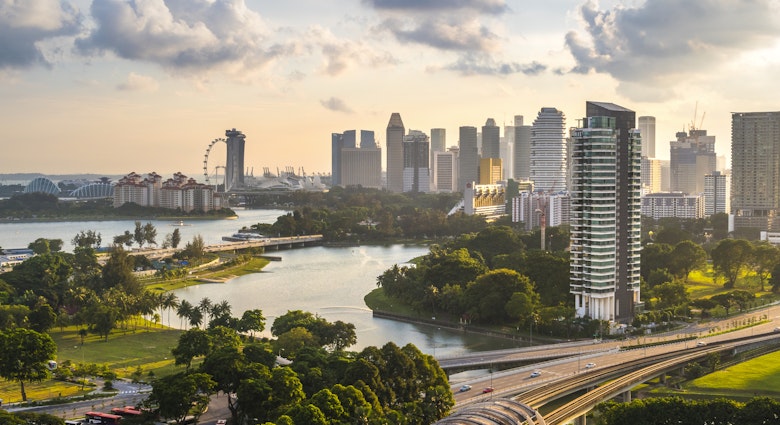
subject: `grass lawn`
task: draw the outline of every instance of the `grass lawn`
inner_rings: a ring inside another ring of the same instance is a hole
[[[248,274],[262,272],[262,269],[271,261],[267,259],[258,257],[253,257],[249,262],[240,265],[216,270],[203,270],[188,278],[154,282],[146,284],[148,290],[166,292],[185,287],[205,283],[199,279],[221,280],[225,281],[229,279]]]
[[[734,289],[727,289],[723,287],[725,280],[720,276],[715,284],[714,273],[710,266],[708,270],[704,272],[700,271],[694,271],[690,273],[685,284],[690,299],[707,298],[717,294],[729,292],[736,289],[745,290],[755,293],[757,298],[763,295],[771,294],[771,286],[766,282],[764,286],[765,291],[761,292],[761,287],[760,280],[752,273],[741,276],[737,281]]]
[[[759,395],[774,397],[780,396],[780,352],[774,352],[727,368],[704,376],[688,383],[684,387],[686,391],[691,392],[729,396],[738,395],[748,397]]]
[[[178,338],[183,331],[151,326],[147,329],[138,327],[137,331],[116,329],[110,334],[107,342],[95,335],[89,335],[82,346],[77,327],[68,327],[61,331],[57,330],[49,332],[58,347],[57,361],[61,364],[68,360],[74,363],[93,363],[106,366],[120,377],[128,377],[140,365],[145,376],[150,370],[157,376],[164,376],[182,368],[174,366],[171,350],[178,342]],[[84,394],[91,391],[95,388],[86,387],[82,392],[80,385],[50,379],[39,383],[25,383],[29,401],[49,399],[60,396],[65,397]],[[19,383],[0,380],[0,397],[6,403],[22,401]]]

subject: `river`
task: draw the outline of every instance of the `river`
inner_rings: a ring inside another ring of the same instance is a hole
[[[380,346],[391,340],[400,346],[411,342],[424,352],[438,357],[462,354],[469,352],[513,347],[516,343],[508,340],[373,317],[363,300],[364,295],[376,288],[376,277],[393,265],[403,263],[428,252],[427,246],[411,245],[392,245],[388,246],[326,247],[311,247],[275,252],[283,261],[270,263],[263,272],[239,277],[224,283],[203,284],[174,291],[179,298],[196,304],[206,296],[213,302],[227,301],[231,305],[233,316],[240,316],[247,309],[262,309],[269,329],[275,318],[289,310],[310,311],[330,321],[340,320],[356,325],[357,343],[349,349],[359,350],[367,346]],[[30,223],[0,223],[0,246],[7,248],[21,248],[38,238],[61,239],[65,242],[64,250],[72,251],[71,239],[80,231],[92,230],[101,234],[104,246],[109,245],[113,237],[135,228],[134,220],[107,221]],[[286,212],[281,210],[238,210],[239,219],[233,220],[201,220],[185,221],[184,226],[173,226],[171,221],[149,220],[158,230],[158,241],[178,227],[182,236],[182,243],[189,241],[196,235],[201,235],[207,244],[221,243],[221,237],[235,232],[241,227],[259,223],[269,223]],[[179,320],[173,313],[170,326],[181,327]],[[162,320],[167,324],[167,314]]]

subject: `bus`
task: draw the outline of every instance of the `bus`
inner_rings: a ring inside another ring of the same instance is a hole
[[[111,414],[118,415],[124,417],[136,417],[140,416],[144,413],[134,406],[126,406],[122,407],[116,407],[111,409]]]
[[[86,416],[86,423],[89,424],[115,425],[119,424],[122,418],[122,416],[107,413],[97,412],[87,412],[85,416]]]

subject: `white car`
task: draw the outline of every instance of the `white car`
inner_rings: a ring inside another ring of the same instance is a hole
[[[533,378],[540,376],[542,373],[541,371],[537,370],[530,374],[530,377]]]
[[[470,385],[464,384],[466,385],[461,386],[459,390],[459,392],[463,392],[471,390],[472,387]]]
[[[586,370],[587,369],[588,369],[592,368],[596,366],[596,364],[592,362],[590,362],[585,365]]]

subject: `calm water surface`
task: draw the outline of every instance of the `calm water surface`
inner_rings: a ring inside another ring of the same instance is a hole
[[[341,320],[355,325],[358,339],[357,344],[349,349],[359,350],[367,346],[380,346],[391,340],[400,346],[413,342],[421,351],[440,357],[475,351],[515,347],[512,341],[383,319],[374,318],[362,299],[366,294],[376,288],[376,277],[394,264],[402,264],[429,251],[426,246],[393,245],[389,246],[328,247],[303,248],[271,253],[282,257],[282,261],[270,263],[263,272],[240,277],[225,283],[199,285],[175,291],[177,297],[195,304],[206,296],[213,302],[227,301],[232,307],[232,315],[239,316],[247,309],[261,309],[266,317],[269,330],[274,318],[290,310],[304,310],[317,314],[330,321]],[[104,246],[109,245],[115,236],[135,229],[134,219],[108,221],[33,223],[0,223],[0,247],[21,248],[38,238],[61,239],[65,242],[64,251],[72,251],[71,239],[80,231],[92,230],[101,234]],[[176,228],[180,230],[183,244],[197,235],[201,235],[207,244],[222,243],[221,237],[234,233],[241,227],[259,223],[271,223],[286,211],[278,210],[238,210],[238,220],[201,220],[185,221],[186,226],[173,226],[170,220],[151,220],[157,229],[159,242]],[[173,313],[170,325],[177,327],[184,326]],[[167,313],[162,320],[167,324]]]

